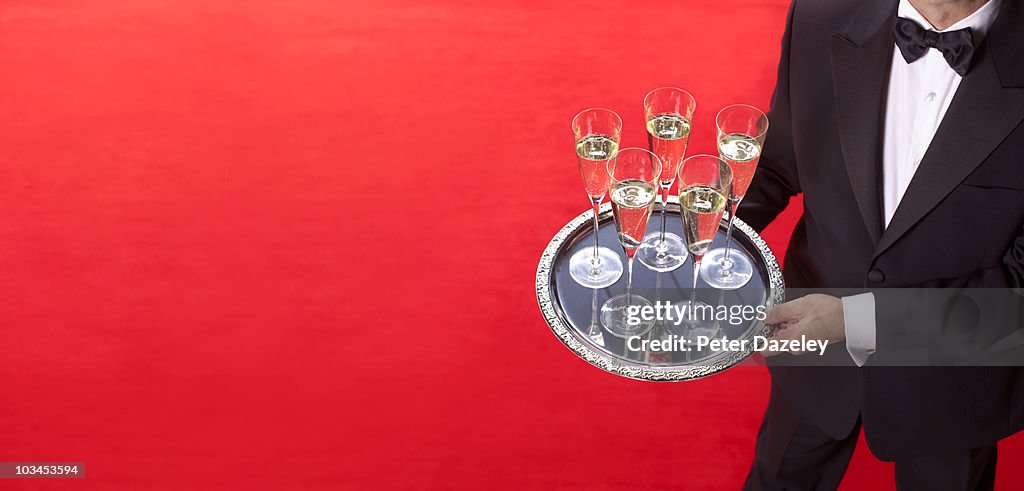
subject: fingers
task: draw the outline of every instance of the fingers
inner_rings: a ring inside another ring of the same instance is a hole
[[[780,341],[791,341],[800,340],[802,336],[806,335],[806,322],[796,322],[787,324],[784,328],[777,331],[773,338]],[[801,355],[805,353],[805,351],[790,349],[788,353],[796,355]]]
[[[769,357],[784,353],[795,355],[802,355],[809,352],[793,348],[800,346],[800,343],[788,343],[791,341],[800,341],[803,336],[813,337],[808,331],[814,321],[791,321],[782,324],[769,336],[770,340],[783,343],[785,347],[780,350],[772,350],[773,345],[770,342],[767,350],[761,351],[762,355]]]
[[[784,322],[772,325],[767,337],[771,340],[776,340],[787,339],[793,329],[791,327],[790,323]],[[766,358],[772,357],[787,352],[774,349],[767,342],[759,352]]]
[[[772,339],[783,340],[788,340],[799,339],[803,331],[800,321],[794,321],[781,324],[779,329],[775,330],[770,336]]]
[[[803,301],[803,297],[777,306],[766,314],[765,323],[770,324],[781,324],[797,320],[804,316]]]
[[[770,311],[766,316],[764,323],[776,326],[768,336],[769,340],[766,349],[760,352],[767,357],[787,352],[796,355],[808,353],[804,340],[810,340],[820,343],[824,340],[840,340],[844,337],[842,332],[843,326],[841,301],[835,297],[818,294],[812,294],[780,305]]]

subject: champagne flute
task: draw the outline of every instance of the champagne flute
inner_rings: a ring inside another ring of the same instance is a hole
[[[729,198],[730,207],[725,247],[715,249],[707,253],[705,264],[701,272],[702,279],[711,286],[722,289],[731,290],[740,288],[748,283],[753,274],[753,265],[749,258],[739,252],[731,254],[733,224],[737,208],[747,191],[755,172],[768,127],[768,120],[764,113],[750,105],[732,105],[721,110],[716,117],[719,156],[728,163],[733,170],[734,182],[732,193]]]
[[[618,237],[627,258],[627,292],[611,298],[602,305],[601,322],[611,334],[621,337],[629,337],[646,333],[654,324],[653,320],[644,320],[634,314],[630,315],[628,310],[652,306],[648,300],[632,293],[632,276],[634,257],[646,232],[648,222],[658,193],[657,188],[663,167],[657,156],[646,150],[638,148],[628,148],[619,151],[606,165],[610,180],[610,196]]]
[[[686,159],[678,171],[679,187],[679,197],[685,240],[688,249],[694,260],[692,292],[683,321],[677,328],[685,327],[692,336],[714,336],[720,330],[712,315],[711,321],[707,320],[708,314],[713,314],[714,310],[708,305],[696,300],[697,284],[703,258],[710,248],[718,230],[734,181],[734,175],[729,165],[718,157],[710,155],[697,155]]]
[[[585,110],[576,115],[571,123],[576,149],[578,167],[593,208],[594,244],[592,249],[583,249],[570,256],[569,269],[570,275],[576,282],[585,287],[595,289],[605,288],[617,282],[623,273],[623,265],[615,252],[608,248],[599,246],[599,211],[601,202],[608,191],[610,178],[607,172],[607,163],[617,153],[620,139],[622,123],[618,115],[609,109],[594,108]]]
[[[652,270],[660,272],[672,271],[682,266],[686,261],[687,253],[683,240],[677,235],[666,231],[666,210],[669,191],[676,177],[678,167],[684,158],[690,133],[691,123],[696,104],[694,99],[688,92],[671,86],[651,90],[644,99],[644,103],[649,145],[650,151],[659,157],[663,166],[660,182],[661,188],[661,232],[650,233],[644,238],[637,255],[640,262]]]

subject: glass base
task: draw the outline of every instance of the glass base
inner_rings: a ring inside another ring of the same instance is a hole
[[[669,322],[663,322],[664,328],[671,334],[685,338],[687,344],[695,344],[698,336],[704,336],[709,338],[718,337],[721,333],[719,322],[715,318],[715,312],[714,308],[707,304],[696,300],[693,304],[695,309],[696,315],[690,316],[690,303],[686,301],[683,313],[683,320],[677,324],[677,319],[673,319]]]
[[[753,265],[741,251],[734,249],[730,252],[728,260],[730,264],[725,264],[725,248],[718,248],[710,251],[704,256],[701,266],[700,276],[703,281],[714,288],[726,290],[734,290],[740,288],[749,282],[753,274]]]
[[[658,272],[668,272],[679,268],[685,263],[688,256],[688,252],[682,239],[678,235],[668,232],[664,233],[664,242],[660,232],[655,232],[646,235],[638,249],[636,258],[649,269]]]
[[[617,282],[623,274],[623,265],[617,254],[607,247],[598,247],[597,263],[594,262],[594,252],[593,247],[587,247],[578,251],[569,259],[569,271],[572,278],[579,284],[585,287],[595,289],[605,288]]]
[[[610,334],[622,338],[644,335],[653,327],[655,320],[643,320],[639,315],[629,316],[626,309],[631,306],[644,307],[653,307],[649,300],[639,295],[634,293],[630,295],[624,294],[615,296],[607,300],[601,307],[601,323]],[[631,325],[629,318],[633,318],[636,325]]]

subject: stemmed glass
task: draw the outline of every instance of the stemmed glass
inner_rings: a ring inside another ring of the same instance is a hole
[[[686,159],[678,171],[680,207],[686,245],[694,260],[692,293],[683,322],[676,328],[685,327],[693,336],[713,335],[718,332],[718,323],[706,321],[707,315],[713,313],[713,308],[696,300],[697,284],[703,257],[708,252],[720,225],[722,216],[730,195],[734,177],[730,166],[720,158],[710,155],[697,155]]]
[[[622,125],[620,117],[611,110],[599,108],[583,110],[573,118],[571,125],[576,148],[578,167],[593,208],[594,244],[592,249],[583,249],[570,256],[569,269],[571,277],[582,286],[595,289],[605,288],[617,282],[623,273],[623,265],[616,253],[608,248],[599,246],[599,213],[600,205],[609,188],[608,162],[618,151]]]
[[[630,307],[652,306],[648,300],[632,293],[632,282],[633,260],[647,229],[647,225],[658,193],[657,188],[663,166],[657,156],[646,150],[638,148],[628,148],[619,151],[606,165],[610,180],[610,197],[619,240],[627,258],[627,293],[612,297],[602,305],[601,322],[612,335],[626,337],[643,334],[653,326],[654,319],[647,321],[633,315],[634,325],[630,325],[628,311]]]
[[[691,123],[696,104],[694,98],[686,91],[673,87],[663,87],[651,91],[644,99],[649,148],[661,160],[663,168],[660,180],[661,190],[661,228],[659,232],[649,234],[644,238],[637,255],[640,262],[652,270],[662,272],[672,271],[683,265],[687,257],[687,252],[682,239],[677,235],[666,231],[666,210],[669,191],[676,177],[677,170],[684,157],[690,133]]]
[[[764,113],[750,105],[732,105],[721,110],[716,117],[719,156],[727,162],[733,171],[734,181],[732,192],[729,198],[730,207],[725,247],[708,252],[701,276],[704,281],[715,288],[730,290],[742,287],[749,281],[753,274],[753,264],[744,254],[730,254],[732,246],[731,239],[736,210],[748,190],[758,162],[768,127],[768,120]]]

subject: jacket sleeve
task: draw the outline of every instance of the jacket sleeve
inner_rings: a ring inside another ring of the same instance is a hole
[[[776,85],[768,115],[769,129],[758,166],[751,185],[736,214],[760,233],[788,204],[790,199],[801,191],[798,179],[791,122],[790,99],[790,44],[796,7],[796,0],[791,4],[787,19],[787,26],[783,37]]]

